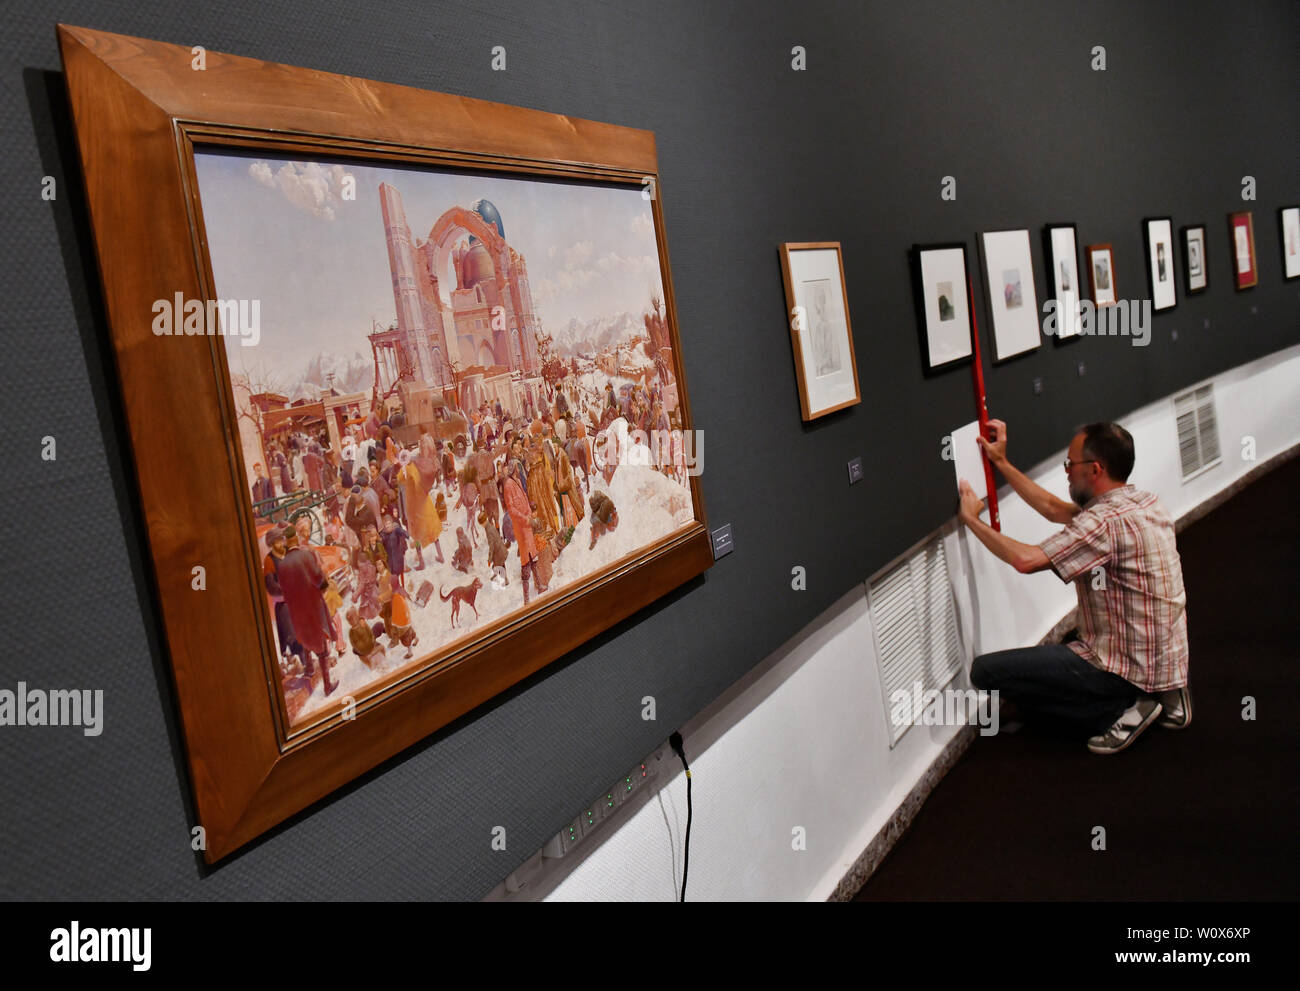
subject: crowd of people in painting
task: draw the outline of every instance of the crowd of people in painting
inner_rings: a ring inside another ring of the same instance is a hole
[[[464,455],[422,428],[409,450],[397,443],[394,431],[404,425],[399,411],[386,420],[374,409],[335,450],[328,435],[291,434],[265,444],[268,466],[255,464],[252,497],[264,543],[263,573],[274,616],[286,696],[320,683],[326,696],[338,688],[330,670],[349,647],[367,667],[375,670],[393,649],[409,659],[420,640],[412,625],[412,609],[425,607],[434,594],[451,605],[451,626],[477,612],[474,599],[485,579],[498,589],[518,587],[521,605],[548,591],[556,560],[568,546],[578,522],[591,514],[589,549],[619,525],[618,510],[608,493],[591,484],[602,470],[607,484],[622,452],[601,449],[606,429],[622,417],[629,431],[660,432],[665,447],[644,460],[685,486],[687,479],[680,448],[669,447],[670,424],[657,381],[599,390],[579,383],[575,375],[552,389],[516,423],[498,402],[471,412]],[[289,524],[269,522],[271,507],[296,491],[310,497],[325,528],[321,539],[306,514]],[[437,589],[419,574],[436,561],[473,578],[462,585]]]

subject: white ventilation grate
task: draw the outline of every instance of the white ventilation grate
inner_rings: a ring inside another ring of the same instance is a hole
[[[891,749],[912,724],[893,718],[895,692],[904,692],[911,699],[919,682],[921,692],[943,688],[961,668],[962,658],[955,608],[942,540],[937,536],[868,583],[868,594]]]
[[[1211,383],[1176,396],[1174,402],[1182,480],[1186,481],[1208,470],[1221,462],[1217,423],[1217,415]]]

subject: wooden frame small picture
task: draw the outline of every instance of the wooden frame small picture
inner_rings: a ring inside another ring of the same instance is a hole
[[[712,566],[698,473],[683,450],[693,433],[665,235],[654,136],[651,132],[207,51],[205,71],[193,72],[191,48],[60,25],[58,32],[158,600],[207,862],[213,862],[500,693]]]
[[[1086,246],[1085,256],[1088,269],[1091,298],[1095,308],[1115,305],[1118,299],[1116,287],[1116,278],[1113,249],[1111,243],[1099,243]]]
[[[1056,336],[1059,342],[1080,338],[1082,328],[1081,311],[1083,296],[1078,260],[1077,226],[1071,223],[1046,224],[1043,233],[1044,256],[1049,274],[1048,291],[1056,302]]]
[[[861,402],[852,331],[843,269],[842,250],[839,242],[787,242],[780,246],[783,282],[803,421],[810,421]]]
[[[1208,285],[1208,264],[1206,250],[1206,229],[1204,224],[1185,225],[1180,230],[1182,245],[1182,265],[1184,276],[1185,292],[1189,295],[1204,292]]]
[[[923,371],[928,375],[968,361],[973,357],[972,325],[970,307],[971,297],[966,243],[944,243],[925,245],[914,245],[911,251],[914,294],[920,337]]]
[[[1038,306],[1029,233],[1027,229],[987,232],[980,235],[981,254],[983,258],[995,362],[1000,362],[1036,349],[1041,346],[1041,313]]]
[[[1147,274],[1153,310],[1157,312],[1173,309],[1177,303],[1173,232],[1171,219],[1167,217],[1145,218],[1143,224],[1144,243],[1148,261]]]
[[[1283,258],[1283,279],[1290,280],[1300,278],[1300,206],[1290,206],[1279,209],[1279,229]]]
[[[1228,214],[1229,233],[1233,266],[1234,283],[1237,290],[1242,290],[1256,286],[1258,281],[1257,255],[1253,227],[1253,215],[1251,211],[1241,211]]]

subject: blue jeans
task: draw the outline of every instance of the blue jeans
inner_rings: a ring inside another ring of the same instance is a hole
[[[976,657],[970,673],[971,685],[982,690],[996,690],[1020,708],[1027,722],[1050,721],[1071,732],[1092,735],[1103,733],[1136,701],[1141,690],[1116,674],[1103,671],[1089,663],[1063,643],[993,652]]]

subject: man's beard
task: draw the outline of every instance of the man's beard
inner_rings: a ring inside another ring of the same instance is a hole
[[[1072,500],[1081,508],[1085,506],[1092,498],[1092,494],[1081,488],[1077,488],[1071,483],[1068,490]]]

